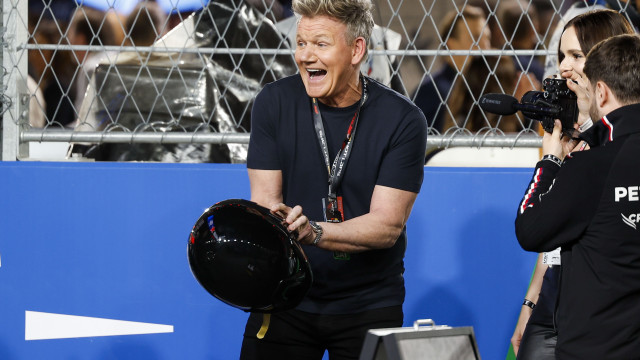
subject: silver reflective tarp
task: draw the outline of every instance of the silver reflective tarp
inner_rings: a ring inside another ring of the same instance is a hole
[[[215,52],[182,51],[176,52],[159,51],[151,53],[131,52],[108,56],[95,68],[82,105],[76,127],[76,131],[169,132],[214,132],[229,133],[250,131],[250,116],[253,99],[263,85],[296,72],[296,66],[292,55],[231,53],[227,51]],[[213,1],[205,8],[193,14],[156,43],[153,47],[175,49],[290,49],[289,44],[270,20],[250,5],[238,0]],[[99,144],[74,144],[72,151],[100,161],[216,162],[246,162],[247,144],[165,144],[133,143],[129,144],[103,143]]]

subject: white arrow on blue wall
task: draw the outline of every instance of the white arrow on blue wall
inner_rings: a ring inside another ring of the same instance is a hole
[[[164,333],[173,333],[173,326],[167,325],[98,318],[81,316],[29,311],[25,311],[25,340],[39,340],[73,338],[107,336],[151,334]]]

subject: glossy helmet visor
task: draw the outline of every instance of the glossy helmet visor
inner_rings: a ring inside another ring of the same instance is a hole
[[[268,313],[290,309],[298,305],[309,289],[312,282],[312,272],[308,261],[296,239],[298,234],[289,232],[281,218],[271,213],[268,209],[250,201],[238,199],[231,199],[217,203],[204,211],[195,224],[189,237],[188,246],[188,258],[192,273],[201,285],[213,296],[230,305],[246,311]]]

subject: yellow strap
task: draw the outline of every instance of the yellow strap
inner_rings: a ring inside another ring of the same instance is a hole
[[[264,313],[263,316],[263,322],[261,327],[257,334],[257,338],[259,339],[263,339],[266,334],[267,331],[270,323],[270,314],[266,313]]]

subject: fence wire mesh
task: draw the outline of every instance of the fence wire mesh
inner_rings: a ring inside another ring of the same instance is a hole
[[[3,0],[3,95],[3,159],[28,158],[24,145],[33,142],[70,142],[69,152],[98,160],[143,161],[243,162],[246,156],[253,98],[265,84],[297,72],[293,55],[296,23],[288,1],[268,0],[194,0],[141,1]],[[565,0],[375,0],[375,26],[367,62],[362,64],[362,71],[410,98],[424,111],[429,127],[428,145],[430,149],[457,146],[496,147],[536,147],[540,145],[539,122],[526,119],[519,113],[503,117],[482,111],[477,100],[485,93],[505,93],[520,99],[526,91],[540,90],[543,78],[556,72],[557,30],[570,13],[605,6],[624,12],[637,25],[635,4],[614,0],[599,3]]]

